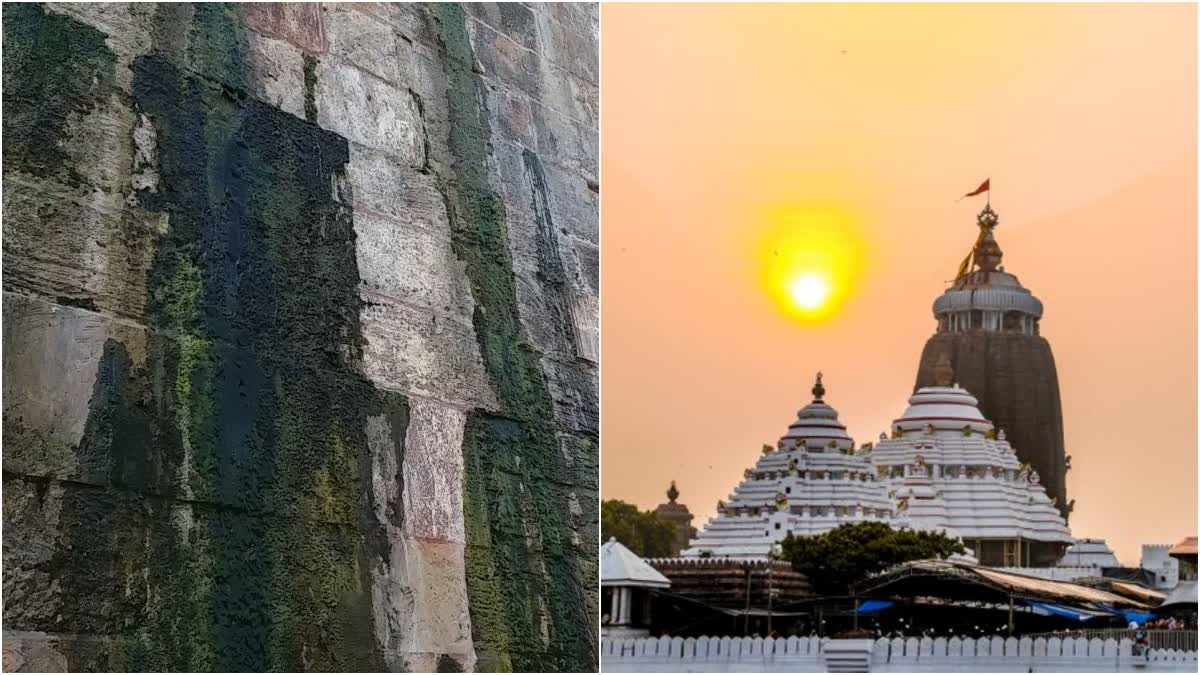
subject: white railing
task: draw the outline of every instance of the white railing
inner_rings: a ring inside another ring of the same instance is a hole
[[[1031,637],[1080,637],[1089,639],[1098,638],[1105,640],[1111,638],[1119,641],[1125,639],[1134,640],[1137,632],[1143,632],[1146,636],[1149,647],[1155,649],[1183,651],[1181,652],[1197,651],[1197,630],[1140,630],[1115,628],[1116,629],[1083,629],[1067,631],[1040,633]]]
[[[900,638],[858,642],[871,649],[870,668],[871,672],[1081,672],[1142,670],[1152,672],[1197,672],[1196,651],[1152,650],[1146,659],[1132,656],[1132,641],[1124,640],[1075,637],[996,638]],[[823,649],[831,639],[793,637],[780,639],[727,637],[601,640],[601,669],[607,672],[820,672],[828,670]]]

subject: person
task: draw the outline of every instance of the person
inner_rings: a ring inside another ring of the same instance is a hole
[[[1139,657],[1148,655],[1148,641],[1146,632],[1143,630],[1138,630],[1135,634],[1135,641],[1133,647],[1133,655]]]
[[[1132,630],[1136,630],[1139,626],[1137,621],[1132,619],[1131,619],[1128,626],[1128,629]]]

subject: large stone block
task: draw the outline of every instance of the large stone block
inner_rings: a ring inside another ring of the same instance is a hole
[[[304,54],[299,48],[285,40],[267,37],[252,32],[248,36],[249,60],[252,76],[249,83],[250,93],[264,102],[301,118],[305,119],[305,93]]]
[[[4,289],[37,295],[65,304],[81,306],[138,319],[143,317],[146,299],[146,279],[152,266],[159,236],[166,223],[165,216],[149,216],[137,209],[127,209],[122,196],[78,186],[69,186],[50,178],[39,178],[12,172],[5,174],[3,211]]]
[[[4,522],[3,560],[4,564],[3,589],[5,598],[4,615],[5,630],[46,630],[55,627],[69,599],[65,597],[54,571],[61,533],[60,526],[64,490],[61,484],[5,477],[3,490]],[[37,667],[49,663],[49,654],[25,655],[19,659],[22,666],[28,662],[33,671],[46,669]],[[7,633],[5,639],[5,670],[9,670],[9,647]],[[13,656],[19,656],[26,651],[19,648]]]
[[[462,262],[455,256],[448,238],[437,232],[398,223],[390,219],[359,213],[355,219],[356,247],[359,271],[363,285],[373,296],[384,295],[393,301],[422,307],[469,327],[473,305]]]
[[[533,51],[487,24],[477,21],[468,21],[467,27],[475,59],[484,77],[536,99],[540,93],[540,58],[537,52]]]
[[[599,58],[598,41],[593,33],[590,40],[564,25],[545,12],[537,13],[537,25],[540,38],[540,46],[543,57],[586,82],[599,86]]]
[[[459,669],[473,671],[475,660],[465,580],[464,548],[461,543],[421,540],[400,536],[396,530],[390,530],[390,554],[386,564],[381,562],[372,573],[372,590],[376,639],[383,651],[387,665],[393,670],[428,672],[444,669],[447,657]]]
[[[369,13],[397,28],[401,36],[413,42],[421,42],[436,47],[437,39],[434,28],[436,20],[431,14],[431,6],[427,3],[387,2],[353,2],[347,4],[354,9]]]
[[[3,638],[3,671],[8,672],[70,672],[67,658],[61,649],[57,637],[41,632],[18,632],[5,630]]]
[[[246,21],[250,28],[266,36],[284,40],[307,52],[315,54],[323,53],[326,49],[326,42],[323,28],[320,3],[287,3],[265,2],[245,4]]]
[[[423,400],[414,400],[411,404],[410,420],[405,441],[403,476],[404,527],[406,535],[423,540],[437,540],[461,544],[465,542],[462,498],[463,464],[462,446],[465,418],[463,411]]]
[[[539,47],[538,31],[539,27],[534,11],[522,3],[494,2],[465,3],[464,8],[472,17],[508,38],[519,45],[531,51],[538,51]]]
[[[585,41],[581,48],[586,48],[587,44],[593,47],[598,46],[600,26],[600,3],[586,2],[548,2],[546,3],[535,3],[530,6],[534,11],[546,15],[565,28],[579,36],[581,40]]]
[[[362,313],[362,327],[365,344],[363,351],[363,374],[381,388],[429,398],[466,408],[480,407],[495,409],[496,402],[483,367],[473,329],[425,310],[401,304],[372,301],[369,297]]]
[[[351,5],[339,3],[323,3],[322,8],[329,57],[343,60],[393,84],[402,83],[401,63],[398,57],[398,36],[394,27],[371,13],[357,10]]]
[[[4,471],[26,475],[81,479],[76,448],[82,438],[88,417],[98,368],[106,341],[113,339],[124,344],[135,365],[140,366],[145,362],[148,337],[141,327],[87,311],[5,292],[3,301],[4,319],[3,409],[5,442]]]
[[[598,134],[595,129],[587,127],[555,110],[542,104],[534,104],[532,108],[533,118],[536,130],[537,148],[539,155],[548,162],[558,164],[570,171],[582,174],[589,183],[589,190],[598,185],[599,173],[599,160],[598,153],[599,143]]]
[[[439,187],[437,177],[396,162],[393,156],[359,145],[350,147],[350,161],[347,167],[346,174],[352,188],[356,212],[368,211],[383,215],[397,222],[450,237],[450,229],[445,198]]]
[[[352,141],[390,154],[405,165],[421,169],[425,164],[425,129],[419,104],[408,89],[400,89],[345,63],[333,63],[321,62],[316,69],[316,88],[315,95],[318,123],[324,128],[335,132]]]

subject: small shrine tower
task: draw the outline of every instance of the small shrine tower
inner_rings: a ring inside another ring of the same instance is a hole
[[[680,504],[676,501],[680,494],[673,479],[666,494],[669,502],[658,505],[654,512],[655,516],[672,524],[675,528],[675,535],[673,541],[673,555],[677,555],[682,550],[687,547],[689,541],[696,536],[696,529],[691,525],[693,516],[686,505]]]

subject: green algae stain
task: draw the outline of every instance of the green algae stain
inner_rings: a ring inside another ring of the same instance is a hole
[[[69,154],[64,146],[64,135],[72,120],[88,113],[112,90],[115,57],[105,43],[104,34],[71,18],[48,12],[39,4],[5,3],[3,10],[3,135],[4,141],[3,164],[5,171],[22,170],[40,176],[58,174],[76,184],[81,180],[75,170],[68,165]]]
[[[437,8],[450,115],[450,149],[456,160],[448,182],[453,248],[464,263],[476,305],[473,321],[481,355],[501,408],[496,415],[477,410],[469,416],[464,441],[464,506],[467,535],[467,584],[474,639],[481,670],[595,670],[596,652],[584,584],[594,582],[581,580],[571,528],[564,466],[554,421],[554,411],[538,352],[528,342],[521,327],[503,202],[490,185],[487,172],[489,129],[482,88],[470,65],[474,62],[461,6],[441,3]]]
[[[333,196],[334,174],[349,161],[346,141],[151,55],[135,61],[134,99],[159,132],[161,186],[158,195],[143,195],[146,208],[173,213],[156,278],[167,288],[182,286],[180,270],[199,269],[200,303],[193,317],[175,310],[183,302],[155,302],[152,322],[198,333],[180,342],[176,394],[189,396],[174,408],[188,430],[196,496],[249,513],[219,510],[207,524],[212,573],[223,579],[210,598],[211,633],[219,649],[218,669],[356,670],[378,667],[382,658],[373,642],[363,514],[370,512],[362,487],[362,464],[370,461],[365,436],[366,417],[383,406],[382,398],[344,362],[360,349],[354,234],[350,211]],[[167,291],[166,300],[186,294]]]
[[[315,94],[317,81],[316,68],[318,64],[317,58],[305,53],[303,57],[304,69],[305,95],[304,100],[305,119],[310,122],[316,124],[318,115]]]
[[[54,555],[67,603],[55,622],[26,629],[115,637],[103,651],[80,642],[70,649],[69,664],[76,668],[147,670],[381,670],[383,663],[372,625],[370,570],[388,546],[370,501],[371,458],[366,438],[367,417],[384,416],[403,443],[408,407],[402,395],[378,393],[351,365],[362,353],[353,213],[332,190],[349,159],[346,140],[244,95],[245,35],[239,6],[208,5],[163,13],[159,34],[186,37],[182,45],[161,45],[133,62],[132,106],[150,119],[157,136],[160,185],[135,196],[146,211],[169,216],[147,283],[146,322],[150,330],[145,364],[135,364],[120,341],[106,342],[78,455],[80,482],[66,487],[62,521],[65,543]],[[91,36],[77,22],[26,9],[5,7],[5,38],[34,50]],[[64,109],[86,105],[89,90],[71,77],[72,68],[91,67],[84,49],[65,53]],[[49,118],[42,109],[5,122],[5,140],[30,133],[26,126]],[[11,67],[5,59],[5,84],[20,82],[58,71]],[[167,26],[165,17],[187,15],[187,29]]]

